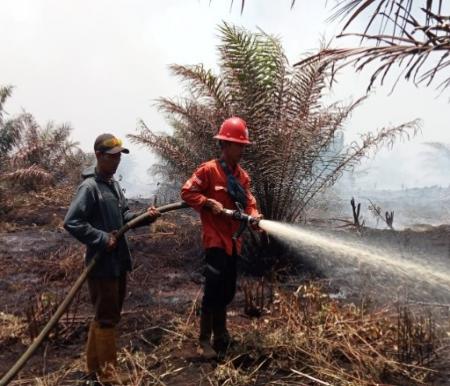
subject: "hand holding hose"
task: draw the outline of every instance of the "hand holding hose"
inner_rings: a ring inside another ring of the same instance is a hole
[[[106,246],[106,251],[108,252],[112,252],[117,246],[117,235],[118,231],[116,230],[109,233],[109,237]]]
[[[105,248],[107,252],[112,252],[117,246],[119,236],[117,230],[116,230],[109,233],[109,238],[108,240]],[[158,209],[153,206],[152,206],[147,209],[147,211],[145,215],[149,222],[153,222],[157,220],[157,218],[161,216],[161,214],[158,210]]]
[[[161,214],[154,206],[152,206],[147,209],[147,212],[150,223],[151,222],[157,221],[155,220],[162,215]]]
[[[205,203],[205,207],[209,208],[214,213],[212,214],[218,215],[222,213],[224,209],[223,205],[219,202],[213,199],[209,198],[208,198]]]

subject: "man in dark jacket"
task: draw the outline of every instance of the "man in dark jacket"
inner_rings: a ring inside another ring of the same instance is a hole
[[[122,153],[128,154],[129,150],[123,147],[121,140],[110,134],[103,134],[97,137],[94,146],[97,164],[83,172],[83,179],[65,217],[64,224],[65,229],[72,235],[87,246],[86,255],[86,264],[88,264],[96,253],[101,254],[88,279],[88,286],[91,299],[95,312],[94,321],[90,323],[86,352],[87,375],[98,375],[101,381],[109,381],[117,372],[112,370],[117,360],[116,337],[116,326],[119,321],[126,290],[126,273],[131,270],[131,256],[125,236],[116,239],[116,231],[139,214],[130,211],[120,185],[113,177],[119,165]],[[152,207],[148,209],[150,215],[147,223],[154,222],[160,213]]]

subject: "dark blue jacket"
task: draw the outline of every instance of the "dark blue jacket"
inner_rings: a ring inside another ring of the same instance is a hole
[[[104,180],[96,173],[95,168],[91,167],[82,173],[84,180],[80,185],[64,219],[64,228],[73,236],[87,246],[85,259],[87,265],[96,252],[100,252],[100,258],[89,275],[93,277],[112,278],[118,277],[131,269],[131,256],[125,235],[118,240],[117,248],[111,252],[105,251],[110,232],[117,230],[139,214],[130,211],[125,197],[118,182],[114,180],[108,182]]]

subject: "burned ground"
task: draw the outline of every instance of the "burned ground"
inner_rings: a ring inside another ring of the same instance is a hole
[[[134,259],[134,270],[129,276],[128,293],[120,326],[122,350],[120,354],[121,366],[127,369],[132,380],[130,384],[213,385],[317,384],[314,378],[330,384],[363,385],[378,382],[401,385],[426,384],[445,385],[449,376],[449,354],[446,337],[449,307],[442,305],[415,305],[411,307],[389,304],[372,306],[352,303],[358,298],[337,299],[341,283],[328,277],[311,282],[298,277],[282,275],[284,283],[271,283],[253,278],[239,278],[240,289],[229,311],[230,329],[238,341],[222,363],[203,362],[196,352],[198,302],[201,295],[201,277],[202,258],[199,221],[195,214],[186,210],[166,215],[152,226],[130,231],[128,235]],[[55,206],[47,204],[45,209],[29,205],[8,214],[0,238],[0,286],[2,294],[2,305],[0,311],[0,372],[5,373],[41,329],[83,268],[83,247],[66,233],[61,226],[66,207],[59,201]],[[60,322],[22,371],[14,384],[71,385],[82,375],[84,345],[91,311],[85,287]],[[440,248],[447,248],[447,231],[443,228],[434,228],[425,232],[405,231],[399,236],[411,243],[433,243]],[[392,233],[379,231],[365,236],[386,241]],[[257,290],[264,292],[263,308]],[[135,208],[142,209],[142,204],[135,203]]]

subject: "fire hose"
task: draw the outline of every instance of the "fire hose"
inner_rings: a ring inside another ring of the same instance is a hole
[[[85,281],[98,260],[100,255],[97,253],[85,268],[82,273],[73,285],[65,298],[40,333],[33,342],[6,374],[0,379],[0,386],[7,386],[27,362],[44,340],[52,329],[57,323],[67,309]],[[233,236],[236,240],[242,233],[248,224],[257,225],[259,220],[244,213],[240,205],[236,203],[238,210],[223,209],[222,214],[235,220],[240,222],[241,226]],[[117,232],[116,237],[120,238],[129,230],[136,227],[149,217],[146,211],[126,224]],[[163,213],[189,207],[186,203],[182,201],[162,206],[156,209],[162,214]]]
[[[83,271],[72,287],[64,300],[59,306],[54,314],[37,337],[9,371],[4,375],[0,381],[0,386],[5,386],[14,378],[26,363],[43,341],[65,312],[87,278],[89,274],[95,265],[99,258],[99,254],[97,253]],[[118,238],[122,237],[127,231],[135,227],[148,218],[148,213],[145,212],[124,225],[118,232],[116,236]],[[186,203],[182,202],[178,202],[157,208],[160,213],[163,213],[188,207]]]

